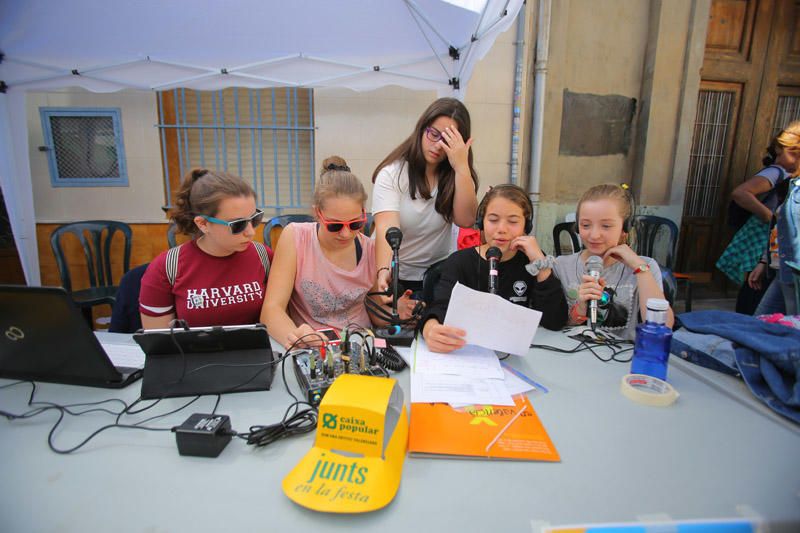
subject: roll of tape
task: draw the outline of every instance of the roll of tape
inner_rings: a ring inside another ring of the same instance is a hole
[[[679,397],[679,393],[667,382],[651,376],[640,374],[628,374],[623,377],[620,388],[623,395],[638,403],[651,406],[669,406]]]

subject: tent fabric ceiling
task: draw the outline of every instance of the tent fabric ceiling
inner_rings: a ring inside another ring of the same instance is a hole
[[[523,0],[484,0],[463,3],[473,5],[472,9],[457,6],[455,1],[429,0],[272,0],[251,0],[198,2],[150,0],[107,1],[101,0],[0,2],[0,50],[5,56],[0,66],[0,78],[11,89],[35,90],[76,86],[100,93],[128,88],[165,90],[176,86],[209,91],[231,86],[247,87],[282,86],[322,87],[335,86],[367,91],[390,84],[415,89],[433,89],[444,95],[454,93],[453,79],[463,88],[477,60],[487,52],[497,34],[510,26]]]
[[[40,284],[25,105],[25,92],[78,87],[94,92],[111,92],[127,89],[162,90],[179,87],[210,91],[230,87],[341,87],[364,91],[392,85],[462,98],[475,64],[488,52],[497,36],[511,26],[524,0],[166,0],[0,0],[0,142],[0,182],[26,279],[31,286]]]

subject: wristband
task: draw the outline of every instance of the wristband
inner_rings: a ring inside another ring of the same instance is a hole
[[[650,267],[648,263],[644,263],[640,265],[633,271],[633,275],[637,275],[641,273],[650,271]]]
[[[579,314],[578,309],[578,303],[576,302],[570,309],[570,316],[576,324],[581,324],[587,321],[588,317],[584,315]]]
[[[552,255],[547,255],[546,257],[532,261],[524,267],[530,275],[534,276],[538,275],[542,270],[552,269],[555,263],[555,259]]]

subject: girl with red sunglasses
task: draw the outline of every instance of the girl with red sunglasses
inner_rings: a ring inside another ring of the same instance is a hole
[[[368,328],[372,325],[364,303],[377,275],[375,259],[374,241],[361,232],[366,222],[365,203],[367,196],[363,186],[341,157],[334,156],[325,160],[314,192],[313,209],[318,222],[288,224],[280,235],[270,276],[270,281],[260,319],[267,325],[271,336],[287,347],[293,344],[314,344],[319,341],[314,331],[330,328],[341,330],[352,325]],[[403,311],[412,306],[405,297],[400,306]]]

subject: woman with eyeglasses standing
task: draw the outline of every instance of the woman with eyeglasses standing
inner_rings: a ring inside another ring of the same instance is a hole
[[[176,205],[169,214],[180,232],[193,236],[192,240],[159,255],[149,266],[142,279],[139,306],[143,327],[147,329],[166,328],[174,318],[185,320],[189,326],[252,324],[258,322],[263,301],[272,252],[261,243],[253,241],[257,226],[262,222],[263,212],[256,207],[255,191],[241,178],[224,172],[195,169],[184,179],[177,194]]]
[[[419,118],[412,134],[388,155],[378,166],[373,175],[374,186],[372,208],[376,230],[376,258],[378,269],[377,288],[385,291],[390,284],[392,251],[384,236],[389,227],[398,227],[404,236],[399,249],[401,284],[407,289],[421,292],[423,275],[429,266],[448,257],[453,248],[452,222],[461,227],[470,227],[474,224],[477,206],[477,175],[473,167],[472,145],[470,116],[465,106],[455,98],[441,98],[432,103]]]
[[[344,159],[335,156],[325,159],[314,193],[313,210],[318,222],[288,224],[281,234],[276,249],[274,262],[260,320],[266,324],[271,336],[287,347],[298,341],[302,344],[315,344],[313,333],[317,330],[329,328],[341,330],[351,325],[369,328],[371,324],[364,302],[376,276],[374,241],[361,232],[366,222],[365,203],[367,195],[359,179],[352,174]]]

